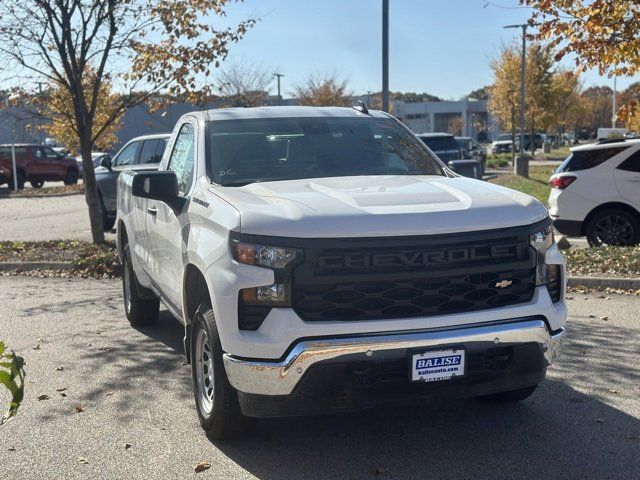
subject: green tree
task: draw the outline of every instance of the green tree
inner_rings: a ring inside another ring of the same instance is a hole
[[[60,88],[66,90],[73,106],[73,115],[82,157],[85,188],[93,240],[98,243],[104,242],[102,219],[91,154],[95,143],[126,109],[159,97],[163,94],[193,102],[211,93],[211,83],[207,79],[220,62],[226,58],[231,44],[240,40],[256,21],[247,20],[228,28],[218,30],[212,25],[215,19],[224,16],[229,0],[21,0],[16,2],[0,2],[0,60],[4,69],[5,81],[19,83],[42,81],[54,89]],[[106,116],[96,120],[104,82],[110,82],[119,93]]]

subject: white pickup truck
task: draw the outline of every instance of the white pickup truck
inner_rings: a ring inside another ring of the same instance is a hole
[[[184,346],[192,371],[196,407],[203,429],[213,438],[223,438],[243,430],[248,417],[289,416],[364,408],[391,402],[422,402],[436,395],[479,397],[497,401],[519,401],[531,395],[562,348],[566,318],[564,261],[555,244],[547,209],[531,197],[499,186],[454,175],[413,133],[388,114],[363,108],[265,107],[200,111],[184,115],[175,126],[158,172],[124,172],[118,180],[117,243],[124,270],[123,284],[126,315],[133,325],[151,324],[157,319],[160,301],[185,326]]]

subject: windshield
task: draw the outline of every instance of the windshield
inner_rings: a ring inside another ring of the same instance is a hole
[[[213,180],[220,185],[241,185],[255,182],[341,176],[376,175],[445,175],[441,165],[415,138],[396,121],[388,118],[348,117],[296,118],[292,117],[217,121],[208,123],[207,161],[210,167]]]

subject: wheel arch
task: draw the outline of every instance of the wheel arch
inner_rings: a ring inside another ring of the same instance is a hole
[[[585,218],[582,224],[581,232],[583,236],[586,235],[587,227],[592,218],[597,214],[605,210],[614,209],[625,211],[631,214],[640,221],[640,212],[633,207],[628,204],[620,202],[609,202],[600,205],[591,210]]]
[[[205,304],[212,308],[213,306],[210,290],[203,271],[191,262],[185,268],[183,282],[183,312],[185,331],[184,342],[184,346],[187,362],[191,362],[190,348],[191,342],[192,320],[201,304]]]

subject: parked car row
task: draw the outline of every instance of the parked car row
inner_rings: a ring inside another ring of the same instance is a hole
[[[454,135],[446,133],[423,133],[416,135],[437,157],[449,166],[452,170],[461,175],[472,178],[482,179],[486,160],[486,152],[478,143],[473,141],[470,137],[455,137]]]
[[[13,155],[15,153],[17,188],[22,189],[27,181],[35,188],[41,188],[46,181],[62,181],[67,185],[78,183],[79,173],[77,162],[73,159],[58,153],[49,146],[34,144],[18,144],[12,145],[0,145],[0,185],[7,183],[10,188],[14,189]]]

